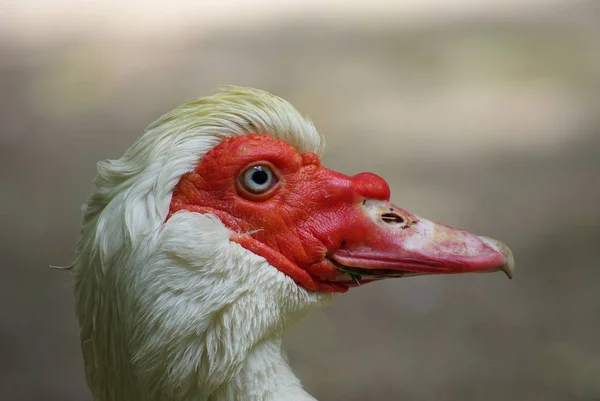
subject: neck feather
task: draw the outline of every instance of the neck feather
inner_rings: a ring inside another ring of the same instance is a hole
[[[331,295],[307,292],[260,257],[229,241],[230,233],[215,217],[187,212],[179,212],[171,217],[160,230],[128,248],[135,251],[118,251],[108,264],[80,254],[75,269],[77,275],[76,292],[77,309],[88,382],[97,401],[131,401],[272,400],[310,400],[286,362],[281,347],[281,340],[284,330],[306,312],[324,305]]]
[[[299,380],[293,373],[287,362],[282,346],[281,337],[262,341],[249,353],[244,366],[234,378],[216,391],[211,398],[211,401],[254,400],[309,401],[316,401],[302,387]]]

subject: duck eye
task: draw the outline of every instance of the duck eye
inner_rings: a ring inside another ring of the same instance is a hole
[[[263,165],[256,165],[249,168],[240,176],[239,180],[242,187],[251,194],[263,194],[269,190],[277,183],[277,179],[270,167]]]

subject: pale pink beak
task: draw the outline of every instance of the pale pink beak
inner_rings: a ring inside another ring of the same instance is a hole
[[[365,279],[375,279],[387,277],[400,277],[425,274],[447,274],[502,271],[511,279],[515,269],[514,259],[510,249],[500,241],[477,235],[418,217],[385,201],[367,200],[361,204],[358,221],[354,222],[361,232],[360,238],[355,241],[349,241],[328,256],[343,271],[350,275],[356,274]],[[345,281],[343,277],[339,277],[338,281]]]

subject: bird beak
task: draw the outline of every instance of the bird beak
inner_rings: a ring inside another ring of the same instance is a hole
[[[389,277],[402,277],[427,274],[447,274],[502,271],[511,279],[515,268],[512,251],[500,241],[477,235],[418,217],[385,201],[375,200],[364,200],[360,206],[355,221],[350,221],[344,230],[348,236],[348,240],[343,241],[339,248],[328,255],[328,259],[337,267],[338,273],[334,281],[341,282],[354,281],[358,283]]]

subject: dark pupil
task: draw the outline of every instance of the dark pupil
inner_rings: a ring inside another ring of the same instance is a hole
[[[263,170],[259,168],[257,168],[253,173],[251,177],[252,181],[259,185],[261,185],[265,184],[268,180],[268,174]]]

